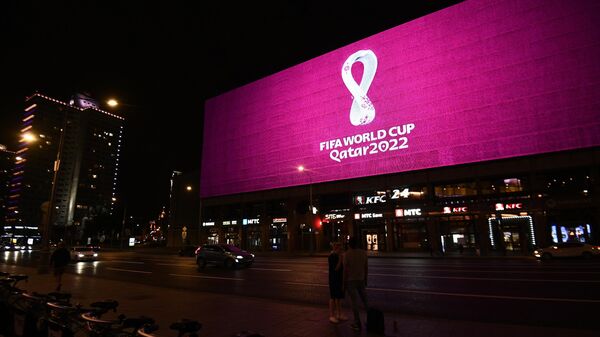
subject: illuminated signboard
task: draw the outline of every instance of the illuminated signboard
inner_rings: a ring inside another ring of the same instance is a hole
[[[421,216],[422,214],[421,209],[419,208],[415,208],[413,209],[396,209],[395,212],[396,217],[415,216]]]
[[[336,220],[345,219],[346,217],[346,215],[344,214],[325,214],[324,217],[327,220]]]
[[[409,198],[411,195],[420,197],[424,193],[421,191],[410,191],[409,188],[404,188],[402,189],[394,189],[390,191],[377,191],[375,195],[368,196],[360,195],[354,197],[354,204],[359,205],[369,204],[386,203],[388,199],[393,200],[404,198],[405,199]]]
[[[201,176],[201,197],[208,197],[448,166],[581,148],[600,146],[600,97],[596,79],[600,78],[597,7],[594,1],[577,1],[565,6],[563,2],[506,0],[491,3],[475,0],[463,2],[351,44],[206,101]],[[307,168],[304,173],[296,169],[300,164]]]
[[[256,218],[254,219],[243,219],[242,224],[245,225],[249,225],[258,224],[260,223],[260,219]]]
[[[443,209],[443,213],[445,214],[462,213],[467,213],[468,211],[468,207],[444,207]]]
[[[521,203],[509,203],[505,204],[501,203],[496,203],[495,205],[495,209],[496,211],[513,210],[519,210],[523,208],[523,204]]]
[[[355,219],[370,219],[379,218],[383,218],[383,214],[381,213],[356,213],[354,216]]]
[[[203,222],[202,225],[205,226],[214,226],[215,224],[215,222]]]
[[[226,220],[228,221],[223,221],[222,223],[224,226],[229,225],[237,225],[238,221],[237,223],[237,220]]]
[[[287,222],[287,218],[273,218],[272,222],[275,223],[285,223]]]
[[[386,197],[385,193],[373,196],[356,196],[354,199],[356,205],[371,204],[381,203],[385,203],[386,201]]]

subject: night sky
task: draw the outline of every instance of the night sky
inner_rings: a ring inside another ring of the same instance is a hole
[[[402,1],[400,6],[393,1],[345,2],[312,1],[266,2],[198,2],[74,1],[68,6],[57,6],[54,1],[39,2],[11,0],[0,4],[0,34],[2,45],[0,53],[1,80],[0,101],[0,143],[14,149],[24,98],[36,91],[67,102],[73,93],[86,91],[101,102],[113,96],[125,104],[116,111],[127,118],[120,185],[121,197],[127,204],[129,214],[146,219],[156,218],[162,205],[167,205],[170,172],[174,170],[187,171],[199,169],[201,157],[203,108],[204,100],[382,31],[459,2],[455,1]]]

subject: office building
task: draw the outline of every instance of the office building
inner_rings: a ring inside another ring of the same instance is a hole
[[[463,2],[364,39],[208,100],[205,106],[204,137],[200,186],[201,220],[200,242],[231,242],[251,250],[313,251],[329,249],[328,242],[358,236],[363,247],[375,251],[421,251],[529,255],[535,248],[563,242],[600,242],[600,201],[598,197],[600,177],[600,58],[598,4],[593,2],[497,1],[476,0]]]
[[[52,231],[57,238],[78,239],[87,221],[100,214],[110,214],[113,210],[117,196],[117,187],[124,118],[109,112],[101,110],[92,99],[84,95],[76,95],[68,103],[37,93],[26,99],[22,120],[21,136],[17,152],[20,159],[16,163],[10,185],[10,196],[7,218],[7,226],[39,227],[44,226],[52,191],[52,181],[56,182],[52,199],[53,205],[50,222]],[[60,165],[56,165],[58,155]],[[55,167],[59,168],[55,176]]]

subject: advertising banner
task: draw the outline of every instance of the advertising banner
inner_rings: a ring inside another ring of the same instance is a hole
[[[207,197],[470,163],[596,146],[600,145],[600,39],[600,1],[467,1],[375,35],[206,101],[201,178],[201,196]]]

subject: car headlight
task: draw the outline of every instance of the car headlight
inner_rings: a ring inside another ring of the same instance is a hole
[[[252,258],[254,258],[256,256],[253,254],[251,254]]]
[[[93,256],[96,257],[99,255],[96,253],[94,253]]]
[[[236,259],[243,259],[243,256],[239,255],[238,256],[237,254]]]
[[[78,257],[84,257],[84,254],[78,254]]]
[[[536,251],[535,249],[534,254],[539,254],[540,253],[537,249]]]

